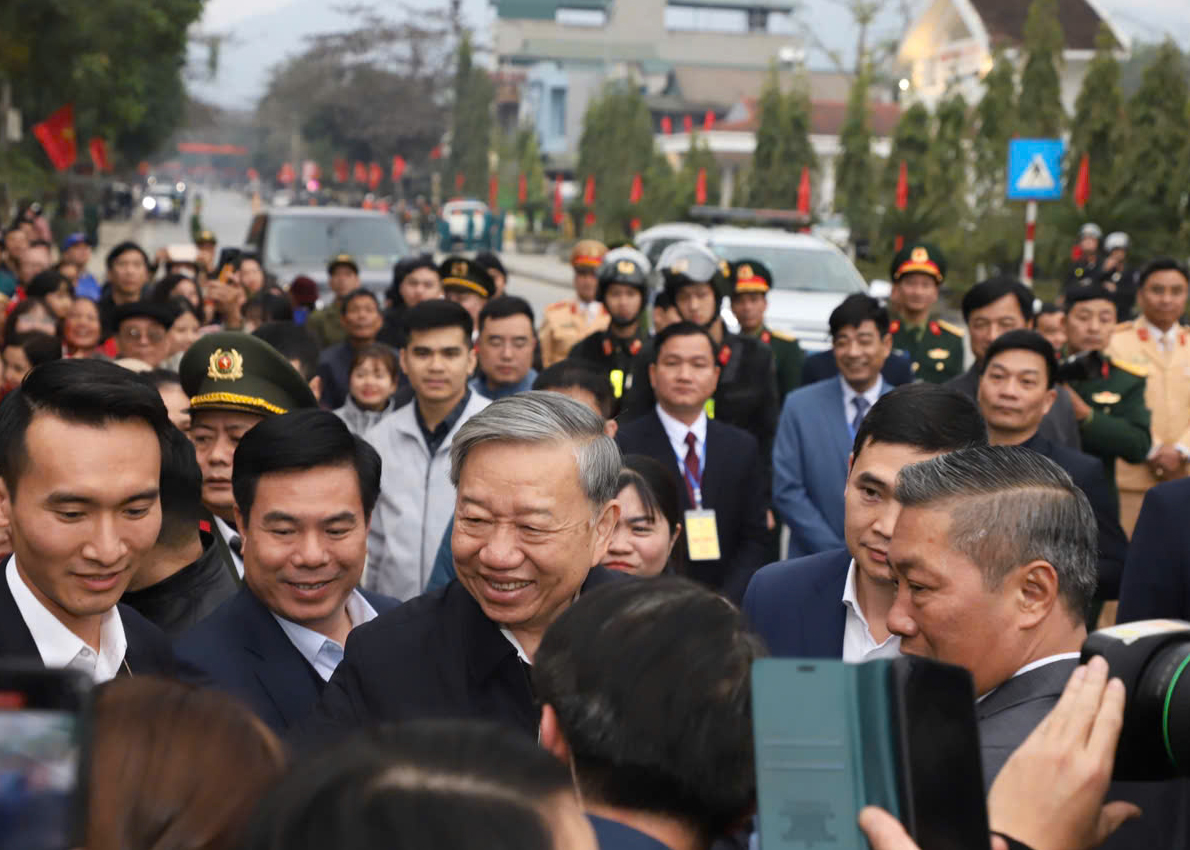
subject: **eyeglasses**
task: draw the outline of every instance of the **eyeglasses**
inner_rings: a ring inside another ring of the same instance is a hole
[[[155,330],[143,331],[139,328],[135,328],[122,329],[119,334],[121,339],[133,342],[138,342],[147,341],[152,344],[159,344],[165,340],[165,332],[160,330]]]
[[[510,346],[517,351],[522,351],[528,348],[532,343],[532,339],[528,337],[515,337],[511,338],[495,337],[490,337],[481,341],[483,345],[490,348],[499,350]]]

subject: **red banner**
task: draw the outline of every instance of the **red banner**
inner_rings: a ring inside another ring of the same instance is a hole
[[[97,171],[101,172],[110,171],[111,166],[105,141],[99,137],[94,137],[89,140],[88,146],[91,159]]]
[[[704,130],[708,131],[713,130],[716,118],[713,111],[707,110],[705,114],[703,124]]]
[[[384,174],[382,167],[377,163],[374,162],[370,164],[368,174],[368,186],[371,191],[375,191],[383,180]]]
[[[347,183],[349,178],[349,163],[343,158],[336,158],[333,164],[334,175],[337,183]]]
[[[683,124],[684,132],[688,134],[693,132],[693,118],[689,115],[683,116]]]
[[[246,176],[249,181],[255,181],[259,180],[259,173],[257,169],[249,167],[246,172]]]
[[[903,159],[900,163],[897,185],[895,201],[897,209],[903,211],[907,208],[909,194],[907,164]]]
[[[587,227],[593,227],[596,222],[596,217],[594,212],[589,211],[585,214],[584,221],[584,225]]]
[[[462,193],[465,185],[465,175],[461,172],[457,172],[455,176],[455,191],[460,194]]]
[[[1074,200],[1077,208],[1081,210],[1085,207],[1089,200],[1091,192],[1091,183],[1089,169],[1089,154],[1084,153],[1080,161],[1074,193]]]
[[[523,173],[518,175],[518,188],[517,192],[518,202],[521,206],[527,203],[527,177]]]
[[[699,205],[704,205],[707,201],[707,175],[706,168],[704,167],[699,169],[696,180],[695,195],[695,203]]]
[[[442,156],[442,151],[441,144],[433,148],[429,154],[429,158],[432,160],[439,160]]]
[[[797,211],[803,215],[809,216],[810,212],[811,198],[811,187],[810,172],[808,167],[803,167],[800,180],[797,199]]]
[[[73,104],[66,104],[43,121],[33,126],[33,133],[42,145],[55,168],[60,171],[66,170],[76,161],[77,155],[76,141],[73,120]]]
[[[494,210],[498,207],[499,195],[499,179],[497,175],[492,175],[489,180],[489,193],[488,204],[490,209]]]
[[[403,157],[399,155],[395,155],[392,159],[391,176],[394,183],[400,181],[406,169],[406,162]]]
[[[669,135],[673,133],[673,124],[672,120],[668,115],[661,118],[661,129],[664,134]]]
[[[630,203],[635,205],[641,201],[643,194],[643,187],[641,175],[638,173],[633,175],[630,191]]]
[[[555,225],[560,225],[563,220],[562,175],[555,176],[555,182],[553,206],[553,217]]]
[[[595,203],[595,179],[593,175],[589,175],[586,179],[585,184],[583,202],[585,206],[593,206]]]
[[[362,161],[355,161],[353,172],[354,182],[364,184],[367,182],[368,176],[367,168]]]

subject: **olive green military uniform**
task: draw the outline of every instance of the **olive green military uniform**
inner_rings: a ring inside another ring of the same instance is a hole
[[[940,319],[931,320],[921,326],[911,326],[899,319],[894,319],[890,326],[894,350],[905,355],[910,359],[915,377],[926,382],[940,384],[958,376],[964,371],[964,330]]]
[[[778,396],[781,400],[790,392],[800,386],[802,370],[806,355],[794,335],[763,326],[756,334],[742,334],[742,336],[751,336],[767,346],[772,350],[775,361]]]
[[[342,321],[342,304],[340,299],[336,297],[333,303],[312,312],[306,321],[306,327],[313,335],[322,350],[347,340],[347,333]],[[339,254],[330,261],[327,268],[328,281],[338,266],[346,266],[354,270],[358,276],[359,270],[358,265],[352,256],[347,254]]]
[[[1105,357],[1099,375],[1089,379],[1069,383],[1070,388],[1092,408],[1091,415],[1079,423],[1083,451],[1101,459],[1114,493],[1116,460],[1121,459],[1128,463],[1143,463],[1151,447],[1150,412],[1145,403],[1146,380],[1144,367],[1124,361]]]

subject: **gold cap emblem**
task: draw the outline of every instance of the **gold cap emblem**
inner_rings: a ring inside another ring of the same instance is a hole
[[[731,276],[730,264],[725,260],[721,260],[719,264],[719,269],[722,274],[725,278],[730,278]]]
[[[924,263],[929,261],[929,255],[927,250],[923,247],[915,247],[911,252],[910,258],[913,263]]]
[[[451,269],[450,276],[455,277],[465,277],[468,272],[468,264],[464,261],[457,261],[452,264]]]
[[[243,377],[243,357],[236,349],[225,350],[217,348],[210,356],[207,376],[215,380],[237,380]]]
[[[751,266],[747,264],[745,264],[739,267],[737,277],[740,279],[750,279],[754,277],[754,272]]]
[[[670,267],[671,274],[683,274],[689,269],[689,261],[685,258],[679,258],[672,263]]]
[[[617,274],[630,275],[634,273],[636,269],[635,264],[629,260],[622,260],[617,263]]]

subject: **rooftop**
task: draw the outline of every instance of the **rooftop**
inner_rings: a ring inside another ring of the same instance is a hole
[[[1032,0],[967,0],[982,20],[993,46],[1020,45],[1023,41],[1024,26]],[[1085,0],[1058,0],[1058,19],[1065,35],[1067,49],[1080,50],[1094,50],[1096,37],[1102,18],[1093,5]]]
[[[836,136],[840,134],[845,119],[846,103],[841,101],[816,100],[811,103],[811,135]],[[897,103],[868,103],[869,126],[872,136],[876,138],[892,137],[902,110]],[[715,128],[720,131],[755,132],[758,127],[757,102],[755,98],[748,98],[743,101],[748,113],[748,118],[735,121],[718,123]]]

